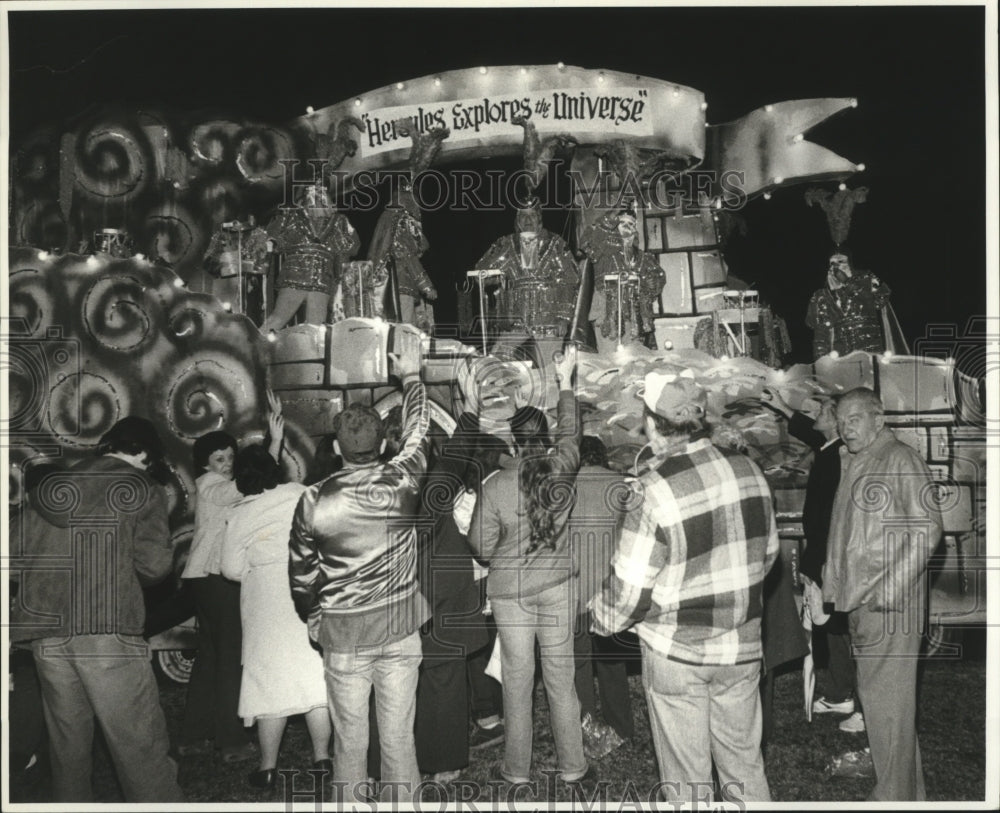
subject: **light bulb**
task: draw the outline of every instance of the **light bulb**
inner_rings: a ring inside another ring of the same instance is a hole
[[[479,73],[484,76],[488,71],[487,67],[483,66],[482,65],[479,69]]]
[[[399,81],[396,85],[396,89],[401,91],[404,87],[404,83],[400,82]]]
[[[306,113],[310,115],[314,113],[315,112],[313,106],[307,106],[306,111]]]

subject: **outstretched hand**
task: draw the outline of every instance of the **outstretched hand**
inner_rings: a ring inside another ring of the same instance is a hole
[[[557,379],[563,389],[571,386],[573,375],[576,372],[578,351],[576,344],[572,343],[567,343],[564,347],[562,352],[554,355],[554,367]]]
[[[272,390],[267,390],[267,398],[269,406],[268,422],[270,438],[268,450],[274,460],[279,462],[284,436],[285,424],[282,412],[282,404],[279,397]]]
[[[389,359],[393,362],[395,373],[401,380],[414,375],[419,375],[422,364],[422,350],[424,337],[423,333],[410,330],[396,330],[394,334],[397,352],[388,354]]]

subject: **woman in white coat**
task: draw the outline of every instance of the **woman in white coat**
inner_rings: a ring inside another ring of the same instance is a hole
[[[279,749],[288,716],[304,714],[312,743],[315,769],[330,771],[329,746],[332,730],[328,708],[322,655],[311,646],[306,625],[297,614],[291,596],[288,578],[288,538],[295,510],[305,486],[297,483],[281,484],[281,469],[262,446],[252,446],[240,451],[235,460],[235,484],[244,497],[232,510],[224,538],[222,554],[222,575],[241,582],[241,614],[243,630],[243,672],[238,711],[246,726],[257,724],[261,756],[259,769],[249,774],[248,781],[253,787],[268,789],[274,786]]]

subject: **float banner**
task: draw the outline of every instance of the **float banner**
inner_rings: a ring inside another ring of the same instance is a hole
[[[564,132],[577,136],[592,133],[605,138],[654,136],[653,116],[649,106],[649,89],[642,87],[617,87],[606,90],[568,88],[469,98],[434,105],[422,104],[383,108],[364,113],[360,117],[365,127],[359,138],[358,158],[364,160],[387,151],[411,146],[409,137],[397,133],[395,122],[401,119],[414,120],[419,131],[445,127],[450,130],[449,144],[485,138],[519,137],[520,132],[511,132],[512,119],[522,117],[531,121],[541,136]]]
[[[291,126],[317,143],[338,137],[338,126],[355,118],[362,128],[344,127],[357,146],[340,167],[344,172],[402,166],[408,161],[412,140],[397,133],[393,122],[412,118],[420,132],[446,126],[451,134],[442,143],[439,161],[521,155],[523,148],[523,129],[511,119],[523,115],[534,124],[541,139],[560,132],[570,135],[582,144],[601,144],[623,139],[642,149],[667,152],[686,166],[695,166],[703,160],[705,136],[704,99],[702,92],[668,81],[619,72],[553,65],[468,68],[399,82],[315,111],[295,120]]]

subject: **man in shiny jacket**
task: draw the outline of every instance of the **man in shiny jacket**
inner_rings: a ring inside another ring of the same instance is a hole
[[[917,666],[926,613],[928,561],[941,535],[942,523],[929,470],[923,459],[884,425],[883,405],[877,395],[868,388],[856,388],[843,395],[837,405],[838,430],[846,448],[841,450],[841,476],[833,507],[827,559],[823,572],[823,598],[838,611],[848,613],[849,632],[857,665],[857,692],[865,710],[867,732],[876,776],[871,801],[923,801],[926,797],[916,728]]]
[[[382,765],[382,801],[410,802],[421,778],[416,759],[414,728],[418,672],[422,656],[419,628],[430,616],[428,605],[418,589],[416,569],[416,528],[421,480],[427,467],[425,438],[430,420],[426,392],[420,380],[421,337],[414,333],[396,332],[400,354],[390,356],[404,387],[402,444],[398,455],[383,463],[384,427],[378,413],[370,407],[351,405],[336,417],[336,448],[345,468],[310,488],[299,502],[291,529],[289,571],[293,598],[300,615],[309,619],[310,633],[323,650],[330,710],[335,730],[333,769],[341,803],[366,799],[369,697],[374,687]]]

